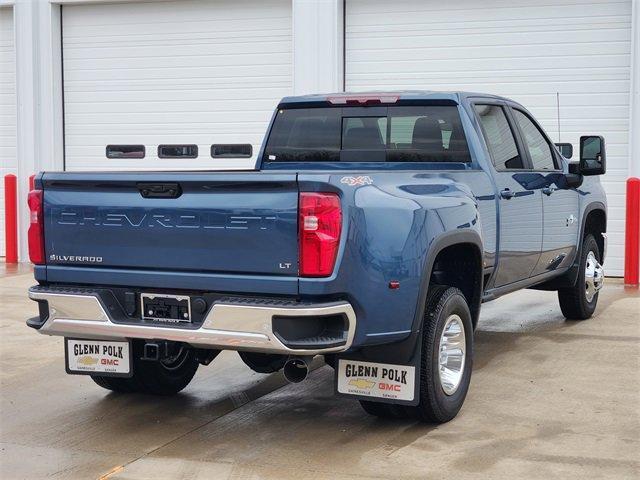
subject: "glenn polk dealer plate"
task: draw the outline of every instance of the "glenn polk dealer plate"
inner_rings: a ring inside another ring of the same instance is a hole
[[[83,374],[107,376],[113,376],[130,377],[132,374],[131,350],[129,341],[112,341],[92,340],[70,339],[66,338],[65,343],[66,371],[70,374]]]
[[[339,393],[359,396],[401,401],[413,401],[415,388],[415,367],[411,366],[374,363],[339,359],[337,389]]]

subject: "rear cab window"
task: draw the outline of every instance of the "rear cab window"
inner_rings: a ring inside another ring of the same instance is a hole
[[[263,164],[285,162],[388,162],[401,163],[424,162],[447,162],[470,163],[471,159],[457,105],[424,105],[419,106],[327,107],[301,108],[284,108],[277,111],[265,148],[262,160]]]
[[[522,157],[518,149],[514,135],[506,116],[504,107],[500,105],[490,104],[475,104],[474,108],[478,116],[492,161],[497,171],[525,169],[525,166]]]

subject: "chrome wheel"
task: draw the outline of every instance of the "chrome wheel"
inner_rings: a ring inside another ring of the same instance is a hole
[[[602,288],[604,280],[604,273],[603,268],[597,259],[593,251],[589,251],[586,261],[585,272],[585,283],[586,299],[588,303],[591,303],[598,291]]]
[[[465,365],[466,349],[466,341],[464,325],[461,318],[456,314],[452,314],[447,319],[440,338],[438,354],[438,370],[441,387],[446,395],[453,395],[457,390],[461,382]]]

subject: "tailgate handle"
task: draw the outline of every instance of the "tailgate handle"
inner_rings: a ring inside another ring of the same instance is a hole
[[[147,198],[177,198],[183,193],[179,183],[138,183],[137,186],[142,197]]]

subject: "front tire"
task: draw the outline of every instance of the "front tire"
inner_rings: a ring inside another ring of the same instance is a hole
[[[103,388],[120,393],[139,393],[168,396],[178,393],[188,385],[197,371],[199,365],[194,350],[184,345],[177,345],[174,355],[162,361],[150,361],[141,359],[144,342],[134,341],[132,350],[133,360],[133,376],[129,378],[96,376],[91,377],[95,383]]]
[[[558,289],[558,297],[561,310],[566,319],[573,320],[586,320],[592,316],[596,308],[600,289],[604,280],[603,270],[600,263],[601,259],[601,254],[597,243],[593,235],[589,234],[584,237],[581,251],[581,255],[578,278],[574,287]]]
[[[431,423],[444,423],[450,421],[457,415],[463,404],[469,388],[472,370],[473,346],[473,330],[471,316],[466,299],[458,288],[432,285],[428,295],[423,323],[420,381],[420,403],[412,409],[420,420]]]

